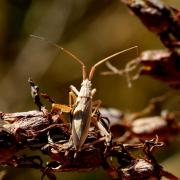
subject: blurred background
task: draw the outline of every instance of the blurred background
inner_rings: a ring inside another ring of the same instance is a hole
[[[81,59],[87,65],[88,69],[97,61],[109,55],[121,50],[137,45],[139,48],[139,52],[150,49],[159,49],[164,48],[158,38],[146,29],[136,17],[132,15],[127,7],[117,0],[60,0],[0,0],[0,111],[6,112],[29,111],[27,110],[37,109],[31,98],[29,84],[26,82],[29,76],[39,85],[41,92],[46,92],[59,103],[68,104],[68,98],[69,86],[73,83],[79,90],[82,79],[81,67],[67,55],[45,42],[34,38],[30,38],[30,34],[38,35],[56,43],[68,49]],[[148,102],[152,97],[161,95],[170,89],[164,84],[149,77],[142,77],[138,80],[133,82],[132,88],[128,88],[127,83],[125,78],[117,76],[101,76],[100,72],[108,69],[103,65],[97,69],[93,81],[93,87],[98,88],[94,99],[101,99],[105,107],[114,107],[124,111],[132,112],[141,110]],[[165,169],[180,177],[180,154],[179,147],[180,143],[178,140],[162,151],[158,157]],[[34,170],[8,169],[8,179],[12,180],[31,179],[40,179],[40,173]],[[101,169],[90,173],[61,173],[60,177],[68,179],[109,179]],[[136,57],[136,51],[133,50],[113,59],[113,64],[122,69],[128,61]],[[178,96],[173,96],[160,105],[160,109],[179,110]],[[180,0],[164,0],[164,2],[176,8],[180,8]]]

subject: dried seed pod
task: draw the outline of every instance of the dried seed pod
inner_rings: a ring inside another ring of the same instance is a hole
[[[44,115],[44,113],[39,111],[27,111],[29,112],[11,113],[4,113],[2,117],[4,123],[3,128],[7,129],[12,134],[16,137],[17,141],[22,141],[29,138],[29,139],[34,137],[38,135],[38,131],[42,130],[48,127],[51,123],[51,121],[47,115]]]
[[[130,127],[132,134],[139,138],[144,140],[148,139],[152,139],[157,134],[160,140],[160,141],[164,141],[166,142],[168,141],[178,133],[180,129],[179,124],[176,120],[175,114],[171,113],[166,112],[168,111],[163,111],[161,116],[157,116],[147,117],[136,119],[131,123],[131,127]],[[167,133],[164,133],[165,132]]]
[[[154,78],[164,82],[174,88],[180,88],[180,66],[179,59],[180,57],[178,53],[172,53],[168,51],[164,50],[155,50],[153,51],[146,51],[142,52],[140,56],[139,55],[139,60],[142,65],[142,67],[139,73],[141,75],[148,75],[153,77]]]
[[[148,75],[167,84],[168,85],[176,89],[180,89],[180,65],[179,60],[180,56],[179,53],[172,52],[165,50],[148,50],[150,51],[145,51],[140,54],[137,58],[132,60],[127,63],[124,69],[120,70],[108,62],[106,65],[110,71],[103,72],[100,74],[105,75],[121,75],[119,76],[125,75],[127,76],[128,84],[129,87],[131,87],[131,81],[136,80],[142,75]],[[129,74],[137,68],[137,72],[133,75]]]
[[[138,16],[144,25],[151,31],[158,34],[166,31],[170,28],[171,20],[171,12],[170,8],[169,8],[162,3],[162,1],[158,0],[155,1],[151,0],[122,0],[123,3],[127,4],[128,7],[134,12],[136,16]]]
[[[180,45],[180,34],[179,32],[180,28],[180,24],[179,11],[174,8],[169,7],[164,4],[161,0],[121,0],[122,2],[126,4],[141,21],[150,31],[159,35],[161,40],[166,47],[170,48],[175,47],[179,47]]]
[[[149,180],[154,178],[154,180],[157,179],[154,175],[154,168],[152,164],[147,161],[143,159],[138,159],[134,161],[129,167],[123,168],[120,170],[119,174],[121,175],[121,179],[126,180],[140,180],[145,179]]]

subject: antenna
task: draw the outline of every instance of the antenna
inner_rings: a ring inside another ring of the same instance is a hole
[[[107,61],[113,58],[114,57],[119,55],[125,52],[129,51],[133,49],[137,49],[137,55],[138,53],[138,46],[133,46],[133,47],[120,51],[109,56],[99,61],[91,67],[91,69],[89,75],[89,80],[92,80],[94,74],[97,67]]]
[[[55,43],[50,41],[47,39],[46,38],[34,35],[31,34],[30,37],[36,38],[40,40],[45,41],[49,44],[57,48],[65,53],[71,57],[82,66],[82,73],[83,79],[84,81],[87,77],[86,72],[86,67],[84,63],[76,56],[71,52],[68,50],[60,46]],[[92,80],[94,74],[97,67],[107,61],[113,58],[114,57],[119,55],[125,52],[129,51],[133,49],[137,49],[137,55],[138,53],[138,46],[133,46],[133,47],[120,51],[109,56],[99,61],[91,67],[91,69],[89,75],[89,80]]]
[[[83,80],[86,79],[86,67],[84,63],[76,56],[71,52],[68,50],[62,47],[51,41],[50,41],[47,39],[46,38],[34,35],[31,34],[30,37],[39,39],[40,40],[45,41],[49,44],[57,48],[65,53],[71,57],[82,66],[82,70]]]

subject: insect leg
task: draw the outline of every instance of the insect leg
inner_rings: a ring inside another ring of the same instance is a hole
[[[63,112],[67,112],[67,113],[71,111],[72,108],[66,105],[60,104],[54,104],[56,103],[52,104],[52,111],[55,112],[59,111]]]
[[[111,139],[111,135],[103,124],[104,123],[100,121],[103,121],[103,117],[102,119],[101,115],[96,117],[94,117],[96,114],[101,104],[101,100],[97,100],[93,102],[92,101],[92,106],[95,107],[92,113],[92,116],[93,122],[97,128],[98,130],[99,128],[100,134],[101,136],[105,138],[106,139],[104,139],[107,145],[110,143]]]
[[[100,106],[102,102],[101,100],[95,100],[97,101],[93,101],[92,104],[93,109],[92,116],[93,117],[96,113]]]
[[[96,92],[96,91],[95,87],[94,90],[93,88],[91,92],[92,98]]]
[[[56,115],[60,115],[59,116],[56,116],[60,118],[62,122],[66,124],[70,122],[71,120],[70,111],[71,113],[72,108],[66,105],[61,104],[57,104],[53,103],[52,106],[51,113]]]
[[[75,86],[71,85],[70,88],[71,91],[69,93],[69,104],[71,108],[72,106],[76,101],[76,99],[79,94],[79,92]],[[72,102],[73,100],[73,104]]]
[[[70,88],[70,89],[77,97],[79,94],[79,92],[75,86],[71,85]]]
[[[107,142],[108,144],[111,140],[111,135],[103,125],[100,121],[95,122],[98,124],[96,125],[97,127],[100,131],[101,136],[104,137],[105,137],[106,144]]]
[[[74,92],[70,91],[69,94],[69,105],[72,109],[72,107],[76,101],[77,96],[76,95]]]

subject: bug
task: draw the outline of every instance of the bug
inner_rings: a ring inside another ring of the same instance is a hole
[[[93,65],[90,70],[88,76],[85,64],[76,56],[68,50],[58,45],[51,42],[44,38],[38,36],[32,35],[30,36],[33,37],[37,38],[41,40],[44,40],[53,45],[70,56],[71,56],[73,60],[80,64],[82,68],[82,76],[83,80],[82,81],[80,90],[78,91],[76,87],[72,85],[70,86],[69,99],[70,107],[72,107],[71,111],[72,119],[72,141],[76,151],[80,151],[88,135],[88,131],[90,126],[91,120],[93,116],[96,112],[101,102],[99,101],[94,101],[92,100],[96,90],[95,88],[92,88],[92,81],[96,68],[105,62],[111,59],[116,56],[128,51],[136,48],[137,50],[137,46],[134,46],[130,48],[120,51],[109,56],[103,59],[102,59]],[[58,104],[53,104],[54,108],[58,108]],[[73,106],[72,104],[72,100],[74,101]]]

